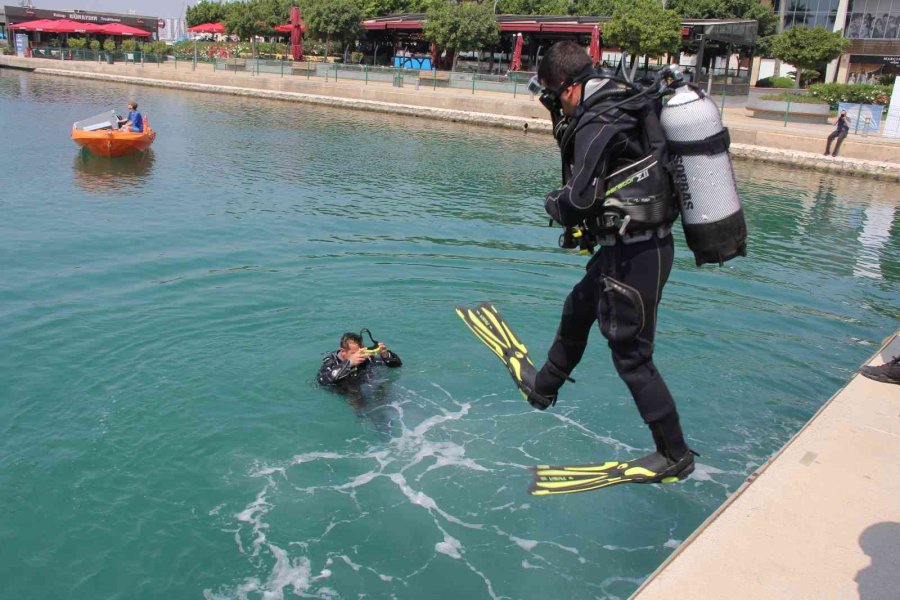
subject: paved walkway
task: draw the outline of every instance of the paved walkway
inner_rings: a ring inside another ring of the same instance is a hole
[[[764,465],[665,562],[632,596],[632,600],[710,599],[861,600],[900,600],[900,385],[879,383],[857,375],[837,393],[784,448]],[[896,335],[868,363],[875,365],[900,354],[900,339]]]

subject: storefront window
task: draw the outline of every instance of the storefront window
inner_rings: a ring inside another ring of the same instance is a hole
[[[900,0],[850,0],[848,11],[846,29],[846,37],[852,39],[900,39]]]
[[[789,28],[795,25],[812,27],[821,26],[829,30],[833,30],[840,0],[787,0],[785,12],[785,28]],[[775,13],[778,14],[781,0],[776,0],[774,7]],[[899,4],[900,0],[892,0]]]

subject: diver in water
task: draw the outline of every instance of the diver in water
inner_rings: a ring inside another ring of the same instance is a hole
[[[373,339],[367,328],[358,334],[349,332],[341,336],[339,349],[324,356],[317,377],[318,384],[333,392],[343,396],[353,409],[357,417],[369,419],[377,432],[387,439],[391,436],[391,419],[389,413],[383,409],[388,402],[387,382],[385,378],[376,376],[374,366],[383,365],[392,368],[402,366],[400,358],[383,344]],[[367,333],[372,343],[367,347],[363,345],[362,333]]]
[[[365,373],[369,367],[376,365],[384,365],[391,368],[400,367],[402,363],[399,357],[386,347],[384,343],[378,342],[371,338],[371,333],[364,329],[369,335],[373,345],[369,347],[363,346],[363,341],[361,335],[349,331],[341,336],[339,349],[323,356],[322,364],[317,375],[317,383],[322,386],[331,385],[358,379]]]

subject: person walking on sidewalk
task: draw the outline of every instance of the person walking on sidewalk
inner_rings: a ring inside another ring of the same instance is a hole
[[[837,120],[835,130],[828,136],[826,148],[824,155],[826,156],[830,155],[836,157],[843,141],[847,136],[849,132],[850,120],[846,113],[846,110],[842,110]],[[831,147],[832,141],[837,139],[833,153],[831,153]]]

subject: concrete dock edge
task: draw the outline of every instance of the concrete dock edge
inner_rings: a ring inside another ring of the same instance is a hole
[[[900,385],[876,382],[857,374],[824,404],[796,435],[746,480],[631,596],[631,600],[686,598],[697,600],[726,598],[759,599],[767,598],[838,600],[853,598],[884,600],[900,598],[900,430]],[[900,331],[896,332],[866,364],[879,365],[900,354]]]

